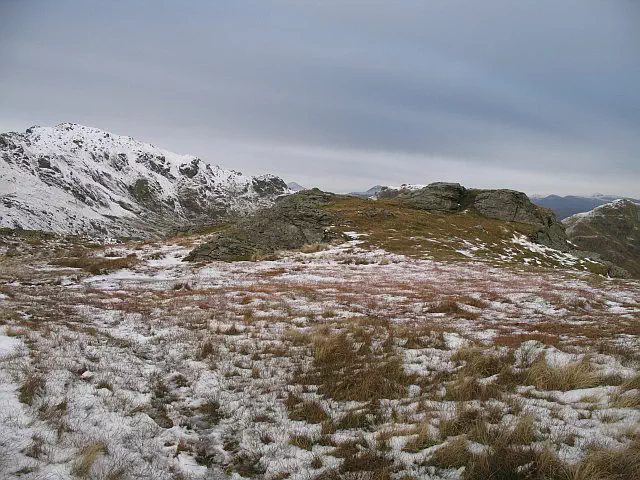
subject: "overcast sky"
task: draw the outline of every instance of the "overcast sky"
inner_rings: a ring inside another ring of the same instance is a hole
[[[456,181],[468,186],[513,188],[532,193],[613,193],[640,197],[640,2],[633,0],[438,1],[342,0],[170,1],[0,0],[0,131],[24,131],[28,126],[74,122],[105,129],[246,173],[275,173],[290,181],[335,191],[363,190],[375,184],[428,183],[434,181]]]

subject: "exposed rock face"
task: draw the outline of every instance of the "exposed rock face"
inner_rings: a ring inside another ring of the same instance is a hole
[[[453,183],[436,182],[417,190],[402,189],[398,190],[384,190],[380,192],[379,198],[396,198],[405,202],[410,206],[417,209],[450,212],[458,211],[464,198],[465,192],[465,188],[459,184]]]
[[[334,215],[321,208],[331,203],[334,195],[314,189],[302,191],[292,195],[279,198],[271,208],[260,210],[250,216],[239,219],[235,225],[217,235],[215,239],[193,250],[184,260],[189,261],[211,261],[216,260],[229,261],[250,259],[253,255],[264,255],[273,253],[279,250],[287,250],[296,249],[308,244],[329,242],[338,236],[327,229],[334,222]]]
[[[589,212],[574,215],[564,220],[569,240],[583,250],[595,252],[603,259],[609,261],[627,271],[633,277],[640,278],[640,205],[628,200],[619,200],[614,202],[600,206]]]
[[[51,127],[32,127],[24,133],[0,134],[0,227],[18,228],[49,231],[66,234],[87,234],[97,236],[134,236],[139,237],[160,236],[171,230],[211,223],[225,214],[247,213],[272,204],[277,196],[290,192],[282,179],[271,175],[252,177],[211,165],[193,156],[176,154],[130,138],[75,124],[66,123]]]
[[[471,209],[488,218],[531,225],[537,228],[533,240],[541,244],[560,250],[568,250],[567,238],[563,226],[557,219],[551,210],[534,205],[524,193],[505,189],[492,190],[472,189],[467,189],[459,184],[438,182],[417,190],[403,189],[383,189],[377,198],[392,198],[405,202],[413,208],[434,211],[453,212]]]

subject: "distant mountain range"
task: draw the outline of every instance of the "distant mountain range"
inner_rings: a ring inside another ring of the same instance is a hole
[[[65,123],[50,127],[32,127],[21,133],[0,134],[0,227],[40,230],[68,234],[85,234],[97,236],[127,236],[146,237],[163,235],[175,228],[185,228],[212,223],[230,213],[247,213],[259,207],[271,205],[277,196],[291,192],[283,180],[273,175],[249,176],[209,164],[194,156],[176,154],[136,140],[97,129],[70,123]]]
[[[556,215],[561,220],[576,214],[589,211],[597,207],[619,199],[627,199],[637,203],[640,202],[640,200],[621,196],[596,194],[592,196],[560,196],[556,195],[542,196],[530,196],[532,202],[537,205],[552,209]]]

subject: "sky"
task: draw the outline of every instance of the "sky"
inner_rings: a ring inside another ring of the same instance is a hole
[[[393,185],[451,180],[473,188],[511,188],[537,194],[588,194],[597,192],[640,197],[640,2],[633,0],[429,0],[279,0],[174,0],[0,0],[0,131],[23,131],[30,126],[74,122],[103,129],[250,174],[274,173],[289,181],[339,192],[364,190],[376,184]]]

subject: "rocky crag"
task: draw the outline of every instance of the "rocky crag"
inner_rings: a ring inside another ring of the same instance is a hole
[[[531,239],[535,242],[564,252],[570,249],[564,227],[557,219],[554,213],[549,209],[534,205],[524,193],[505,189],[490,190],[476,189],[468,189],[456,183],[448,183],[438,182],[419,189],[395,189],[383,188],[378,194],[378,199],[395,199],[405,203],[412,208],[430,211],[457,212],[472,210],[485,217],[510,222],[517,222],[533,226],[536,230]]]
[[[341,237],[331,230],[330,226],[345,222],[339,211],[329,208],[337,202],[355,202],[356,198],[336,195],[314,189],[297,193],[277,200],[273,207],[261,210],[234,223],[228,228],[218,233],[213,240],[195,249],[186,259],[191,261],[242,260],[283,250],[297,249],[305,245],[331,241]],[[490,219],[528,225],[531,241],[562,251],[569,250],[564,227],[550,210],[533,205],[524,193],[507,190],[478,190],[466,189],[459,184],[435,183],[417,190],[404,190],[382,191],[378,202],[372,203],[369,209],[384,211],[383,205],[386,200],[393,200],[394,205],[400,203],[403,208],[449,213],[469,212]]]

